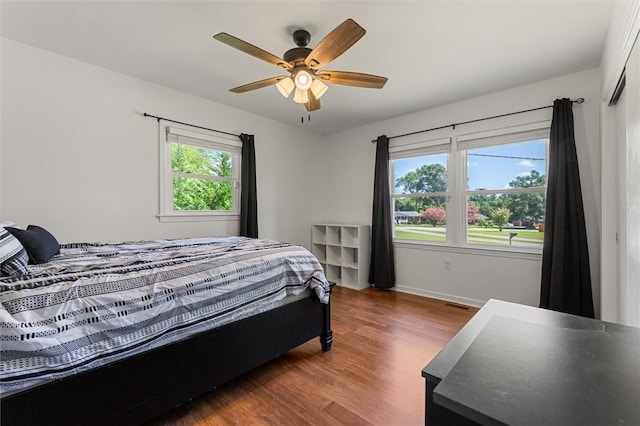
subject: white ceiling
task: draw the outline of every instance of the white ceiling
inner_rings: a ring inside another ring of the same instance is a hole
[[[199,96],[242,110],[326,134],[496,91],[598,66],[613,6],[613,0],[409,1],[224,1],[6,1],[2,0],[1,36]],[[312,113],[310,123],[303,107],[281,96],[273,86],[241,94],[229,93],[228,88],[283,74],[281,69],[231,48],[211,38],[217,32],[226,32],[279,56],[294,45],[290,35],[294,29],[303,28],[311,32],[311,48],[346,18],[352,18],[367,30],[367,34],[349,50],[330,64],[327,69],[362,72],[386,76],[390,79],[382,90],[332,85],[322,99],[322,109]]]

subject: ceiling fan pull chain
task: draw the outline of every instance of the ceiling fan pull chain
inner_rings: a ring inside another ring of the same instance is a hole
[[[301,123],[304,123],[304,116],[301,116]],[[306,121],[310,122],[311,118],[310,114],[308,116],[308,120]]]

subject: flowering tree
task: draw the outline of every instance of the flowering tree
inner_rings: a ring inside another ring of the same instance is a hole
[[[437,207],[432,207],[423,211],[421,214],[425,221],[431,224],[435,227],[438,223],[446,223],[446,212],[444,209]]]
[[[478,214],[480,213],[479,209],[474,202],[469,201],[468,204],[468,210],[467,208],[468,216],[468,224],[473,224],[478,222]]]

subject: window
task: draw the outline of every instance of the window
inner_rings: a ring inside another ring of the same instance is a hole
[[[392,186],[392,193],[395,229],[395,237],[399,238],[435,242],[447,242],[447,205],[449,197],[449,186],[448,169],[450,146],[450,138],[427,142],[390,148]]]
[[[537,123],[512,129],[454,136],[449,144],[429,142],[390,146],[390,151],[396,240],[466,247],[504,249],[540,252],[544,237],[544,218],[546,187],[548,139],[548,123]]]
[[[161,126],[161,188],[161,208],[160,218],[173,218],[173,220],[207,218],[214,216],[237,215],[239,210],[239,186],[241,142],[222,138],[199,130],[195,131],[175,127]]]
[[[524,134],[518,139],[525,139],[519,142],[485,146],[481,143],[468,143],[467,150],[460,153],[464,156],[466,151],[466,164],[467,187],[465,193],[467,212],[466,242],[471,245],[513,246],[541,250],[543,241],[546,183],[546,156],[548,139],[545,135]]]

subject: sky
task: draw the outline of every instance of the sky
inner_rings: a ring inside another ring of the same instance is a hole
[[[546,174],[546,164],[544,160],[546,151],[546,140],[533,141],[469,150],[467,155],[469,189],[498,189],[507,188],[509,183],[519,176],[529,175],[533,169],[543,175]],[[429,156],[395,160],[394,165],[394,175],[395,179],[399,178],[423,165],[438,163],[446,167],[446,154],[438,154]],[[497,156],[516,157],[514,158],[502,158]]]

